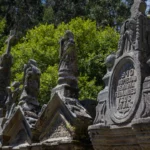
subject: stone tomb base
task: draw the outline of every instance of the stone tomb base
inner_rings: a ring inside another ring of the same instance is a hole
[[[111,127],[103,126],[99,124],[93,125],[88,128],[91,141],[95,150],[150,150],[150,118],[141,118],[143,119],[134,120],[131,125],[130,127],[121,127],[119,128],[115,126],[113,127],[112,125]]]
[[[13,147],[5,146],[1,148],[0,149],[1,150],[93,150],[92,145],[91,146],[87,145],[85,145],[81,143],[74,141],[64,141],[60,142],[59,140],[59,142],[55,141],[55,138],[53,142],[45,143],[37,143],[30,145],[22,145],[21,147],[21,145],[18,147]]]

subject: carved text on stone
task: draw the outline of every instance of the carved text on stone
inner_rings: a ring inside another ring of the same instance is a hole
[[[125,113],[129,112],[132,107],[134,102],[133,103],[134,98],[132,97],[136,94],[136,90],[135,86],[137,79],[137,75],[136,77],[134,68],[129,68],[131,69],[123,70],[125,71],[121,72],[121,76],[119,80],[118,79],[118,83],[115,94],[116,102],[116,107],[118,108],[116,108],[119,114],[122,115],[127,114]]]

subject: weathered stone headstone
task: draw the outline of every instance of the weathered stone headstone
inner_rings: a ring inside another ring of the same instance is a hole
[[[106,84],[105,89],[100,92],[98,96],[98,102],[95,121],[93,125],[89,127],[89,132],[93,146],[95,150],[103,150],[108,149],[112,150],[129,149],[135,149],[139,150],[144,149],[150,149],[150,142],[147,141],[150,137],[149,131],[150,131],[149,125],[150,119],[149,94],[150,96],[150,65],[149,67],[150,53],[149,49],[150,47],[150,43],[149,39],[150,35],[150,19],[145,15],[146,5],[145,1],[139,0],[135,0],[133,5],[131,9],[131,17],[125,21],[121,29],[121,34],[118,46],[118,50],[116,54],[116,58],[113,56],[114,63],[111,63],[112,69],[109,74],[107,78],[109,81],[108,88]]]
[[[19,104],[24,112],[26,118],[28,122],[32,129],[33,126],[34,128],[35,122],[36,122],[38,118],[38,114],[40,111],[40,105],[37,98],[38,98],[39,91],[40,85],[40,75],[41,73],[39,69],[35,60],[31,59],[27,62],[29,63],[24,65],[24,81],[23,90],[19,100]]]
[[[91,149],[91,146],[85,148],[86,141],[81,144],[81,141],[85,141],[88,140],[87,132],[87,128],[89,124],[91,124],[92,119],[85,108],[80,104],[77,98],[78,98],[78,94],[77,73],[77,54],[75,46],[74,37],[71,31],[66,31],[66,32],[60,43],[61,50],[60,51],[60,61],[59,72],[58,85],[53,89],[52,90],[52,95],[50,100],[47,105],[47,106],[41,115],[36,124],[36,129],[38,130],[39,134],[39,140],[43,143],[48,143],[52,146],[55,142],[55,147],[60,149],[64,147],[65,149],[69,149],[69,147],[72,149]],[[76,142],[80,143],[79,146]]]
[[[64,36],[60,41],[60,45],[59,58],[60,56],[59,70],[58,74],[59,76],[58,81],[58,85],[52,90],[52,94],[56,92],[57,91],[61,92],[63,96],[67,97],[78,98],[78,83],[77,77],[78,73],[77,64],[77,52],[75,47],[74,36],[72,32],[68,30],[67,30]]]
[[[18,101],[21,90],[20,87],[19,89],[20,83],[16,81],[12,83],[11,87],[7,87],[7,92],[8,94],[7,99],[5,103],[6,107],[5,119],[9,119],[13,113],[14,110],[17,102]],[[11,88],[14,88],[14,90],[11,90]]]
[[[102,125],[106,125],[107,123],[107,121],[106,117],[108,114],[107,115],[108,111],[108,102],[109,96],[108,98],[109,86],[108,88],[109,79],[111,76],[112,70],[112,66],[113,68],[114,62],[116,57],[115,54],[112,54],[110,55],[106,58],[105,63],[107,67],[107,72],[105,76],[104,75],[103,80],[105,83],[105,88],[101,91],[99,92],[97,100],[98,102],[98,104],[96,108],[96,116],[94,122],[94,124],[99,123]]]
[[[33,134],[35,129],[35,124],[38,118],[38,116],[40,112],[40,106],[37,99],[39,93],[40,83],[40,75],[41,73],[37,66],[36,60],[30,59],[27,64],[24,65],[24,70],[23,87],[22,92],[20,97],[19,99],[20,91],[20,87],[19,89],[20,84],[19,82],[15,82],[11,85],[14,89],[12,92],[11,87],[7,87],[8,96],[6,102],[5,101],[6,109],[6,113],[4,118],[1,123],[1,142],[2,146],[9,146],[9,148],[16,149],[21,149],[21,147],[25,147],[31,145],[31,143],[35,141],[34,140]],[[18,102],[18,105],[15,104]]]
[[[7,89],[6,91],[7,86],[10,86],[10,77],[11,73],[12,59],[12,55],[10,53],[11,49],[11,45],[15,37],[15,35],[13,31],[10,31],[10,34],[7,40],[6,41],[7,45],[6,52],[1,56],[0,61],[0,108],[3,108],[1,109],[5,108],[5,102],[7,98]],[[2,118],[2,115],[1,116]]]
[[[29,125],[24,116],[24,112],[22,111],[21,107],[17,107],[16,110],[9,120],[4,124],[2,132],[2,145],[5,146],[9,146],[13,148],[14,147],[18,147],[18,150],[20,146],[21,148],[21,145],[26,145],[26,146],[31,144],[32,142],[32,133]]]
[[[58,85],[63,85],[61,84],[69,85],[73,87],[77,87],[77,77],[78,73],[77,62],[77,51],[75,47],[74,36],[72,32],[68,30],[67,30],[64,36],[60,41],[60,50],[59,55],[60,59],[59,68],[59,72]]]
[[[17,149],[22,150],[29,150],[61,149],[65,149],[74,150],[78,149],[83,150],[89,150],[93,149],[88,137],[87,127],[92,123],[92,119],[86,109],[82,106],[78,100],[77,68],[77,58],[74,39],[73,35],[71,31],[67,31],[61,41],[60,62],[58,84],[52,91],[52,95],[50,100],[47,105],[43,105],[42,110],[40,107],[38,100],[37,100],[39,92],[40,84],[40,75],[41,73],[37,66],[36,60],[31,59],[24,66],[24,70],[23,87],[22,92],[19,98],[20,92],[20,83],[16,82],[12,84],[13,91],[9,85],[6,88],[8,96],[5,102],[6,108],[6,113],[4,119],[0,119],[1,126],[0,131],[0,142],[2,149],[8,149],[13,150]]]

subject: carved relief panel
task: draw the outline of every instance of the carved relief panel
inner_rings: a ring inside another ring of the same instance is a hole
[[[140,96],[141,82],[140,67],[136,64],[138,64],[133,58],[128,55],[124,57],[120,59],[119,59],[114,68],[111,79],[109,85],[110,85],[109,98],[110,113],[112,120],[116,123],[123,123],[129,120],[134,113]]]

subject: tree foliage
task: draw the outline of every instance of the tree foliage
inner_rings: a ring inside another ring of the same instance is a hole
[[[47,23],[54,23],[56,25],[60,24],[62,22],[68,23],[71,19],[76,17],[79,16],[85,16],[86,18],[87,13],[86,6],[88,2],[86,1],[88,0],[63,0],[65,1],[59,0],[45,0],[44,3],[44,8],[43,21]]]
[[[26,32],[29,29],[41,23],[53,24],[56,26],[62,23],[62,22],[69,23],[73,18],[77,17],[81,17],[85,19],[91,19],[96,22],[97,26],[108,26],[115,27],[119,29],[122,22],[128,17],[129,17],[130,12],[129,10],[133,1],[134,0],[63,0],[65,1],[57,0],[33,0],[35,1],[29,0],[0,0],[0,19],[5,19],[6,23],[4,33],[2,38],[9,34],[10,30],[16,30],[17,34],[19,38],[23,36]]]
[[[6,36],[4,32],[6,24],[6,20],[5,19],[1,19],[0,22],[0,48],[4,46],[4,41],[6,40]]]
[[[113,27],[117,26],[115,27],[119,28],[124,20],[128,18],[130,14],[130,10],[131,4],[133,1],[134,0],[124,1],[124,2],[121,0],[97,0],[93,1],[91,0],[89,3],[88,10],[89,8],[89,14],[88,14],[90,18],[97,21],[98,26],[106,26],[108,25],[112,27]]]
[[[117,28],[119,28],[123,21],[129,17],[130,13],[130,8],[133,2],[133,0],[86,0],[63,0],[65,1],[57,0],[45,0],[44,5],[43,3],[44,12],[43,17],[43,21],[46,23],[53,23],[56,25],[57,25],[63,21],[63,22],[68,23],[72,18],[79,17],[88,18],[94,20],[96,20],[98,26],[108,26],[108,25],[112,27],[117,26]]]
[[[16,30],[20,32],[23,32],[39,23],[42,17],[42,7],[41,0],[33,0],[35,1],[29,0],[0,0],[0,17],[6,19],[6,27],[5,31],[7,35],[11,29]]]
[[[117,43],[119,35],[113,28],[107,27],[104,29],[101,28],[97,29],[96,22],[89,20],[84,20],[80,18],[74,18],[70,22],[66,24],[64,23],[60,24],[56,29],[53,24],[49,25],[40,25],[28,31],[27,35],[20,40],[17,45],[12,48],[12,54],[14,59],[14,63],[12,69],[12,81],[17,80],[22,81],[23,69],[23,65],[31,58],[36,60],[40,69],[42,73],[41,78],[41,90],[39,98],[41,103],[45,103],[49,100],[50,96],[50,90],[55,87],[57,83],[58,71],[58,67],[59,61],[58,56],[59,44],[58,40],[64,35],[65,30],[70,30],[74,33],[76,45],[76,49],[78,54],[79,78],[80,99],[90,98],[92,99],[96,99],[97,95],[103,84],[101,79],[105,73],[106,69],[104,64],[104,60],[107,55],[116,50],[117,46]]]

